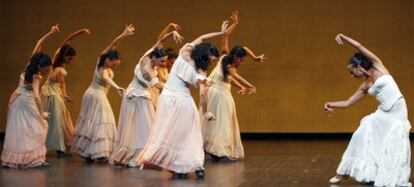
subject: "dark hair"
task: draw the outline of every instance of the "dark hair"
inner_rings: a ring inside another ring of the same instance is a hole
[[[60,67],[65,63],[64,58],[68,56],[76,56],[76,50],[72,47],[69,45],[63,45],[59,50],[58,55],[53,64],[53,68]]]
[[[228,70],[228,66],[232,64],[235,58],[244,58],[247,54],[246,50],[241,46],[234,46],[230,52],[230,54],[226,56],[222,59],[221,66],[222,64],[223,74],[224,80],[227,80],[227,75],[229,74]]]
[[[29,63],[26,67],[24,71],[24,78],[25,84],[29,84],[30,85],[33,81],[33,76],[39,72],[41,68],[47,67],[51,65],[51,58],[47,55],[43,53],[39,52],[41,53],[36,53],[30,58],[30,62]]]
[[[157,58],[161,58],[166,56],[167,55],[165,51],[164,50],[159,48],[154,48],[156,49],[153,49],[151,53],[149,55],[150,59],[151,58],[155,56]]]
[[[219,55],[219,53],[216,47],[209,43],[202,43],[195,46],[191,53],[191,57],[195,62],[196,69],[201,69],[205,71],[208,67],[210,65],[210,61],[209,57],[212,56],[218,57]]]
[[[372,68],[373,64],[370,60],[368,60],[365,56],[358,52],[359,53],[355,53],[348,62],[348,64],[351,64],[354,68],[358,66],[359,65],[365,69],[366,70],[368,70]]]
[[[118,51],[114,50],[110,50],[110,51],[101,55],[99,60],[98,67],[103,67],[105,64],[106,59],[113,60],[118,60],[120,59],[120,55]]]
[[[173,49],[171,48],[167,48],[165,51],[168,57],[166,58],[170,59],[168,60],[175,59],[178,57],[178,53]]]

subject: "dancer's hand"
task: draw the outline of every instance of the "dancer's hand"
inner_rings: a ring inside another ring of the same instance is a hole
[[[169,23],[169,26],[174,28],[174,30],[179,31],[181,30],[181,28],[178,24],[174,23]]]
[[[205,119],[207,119],[209,121],[215,120],[216,119],[214,114],[210,112],[206,112],[204,115]]]
[[[134,34],[135,29],[131,23],[130,25],[126,25],[124,30],[122,34],[124,36],[129,36]]]
[[[84,30],[83,28],[83,32],[87,34],[87,35],[91,35],[91,33],[90,29],[85,28]]]
[[[229,22],[227,19],[225,22],[224,20],[221,26],[221,31],[222,33],[226,33],[229,23]]]
[[[255,60],[258,62],[264,62],[265,58],[266,59],[268,58],[263,54],[259,55],[258,55]]]
[[[184,38],[176,31],[171,32],[173,33],[173,38],[176,43],[181,43]]]
[[[123,88],[117,88],[117,91],[120,96],[123,96],[124,92],[125,94],[125,89]]]
[[[326,102],[324,106],[324,109],[328,116],[330,116],[334,111],[334,109],[331,102]]]
[[[53,33],[59,32],[60,31],[59,27],[59,23],[57,24],[52,26],[52,28],[50,28],[50,32]]]
[[[239,94],[246,95],[244,94],[248,91],[247,90],[245,87],[241,87],[237,93]]]
[[[74,103],[74,100],[69,96],[65,96],[64,99],[65,101],[70,103]]]
[[[343,45],[345,43],[341,40],[343,39],[341,38],[343,34],[337,34],[335,38],[336,42],[340,45]]]
[[[48,119],[50,115],[50,113],[48,112],[43,112],[41,116],[42,116],[43,119]]]
[[[256,93],[256,87],[251,87],[253,88],[248,88],[248,95]]]

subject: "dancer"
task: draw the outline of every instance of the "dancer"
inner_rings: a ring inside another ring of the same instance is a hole
[[[46,166],[50,165],[46,161],[46,154],[47,152],[45,144],[47,132],[47,119],[49,115],[47,112],[43,112],[42,103],[40,97],[40,85],[43,76],[47,76],[51,68],[52,63],[49,56],[41,52],[43,44],[50,36],[59,31],[58,25],[54,25],[51,30],[38,41],[32,53],[29,61],[21,75],[18,88],[12,94],[9,101],[7,122],[5,138],[1,158],[2,166],[13,168],[30,168],[40,166]]]
[[[133,34],[135,29],[132,25],[127,25],[122,33],[111,42],[109,46],[103,50],[100,56],[94,73],[93,80],[90,86],[86,91],[83,97],[81,109],[76,125],[71,150],[82,157],[88,162],[92,162],[96,159],[107,162],[110,157],[115,139],[116,131],[115,118],[110,104],[107,98],[107,93],[111,86],[116,89],[118,93],[122,96],[125,89],[117,85],[113,80],[114,75],[112,69],[118,66],[121,62],[119,53],[115,49],[121,40]]]
[[[379,104],[378,109],[373,113],[363,118],[359,127],[354,133],[348,146],[337,169],[337,175],[329,180],[330,183],[338,183],[345,177],[350,176],[361,182],[374,182],[374,186],[412,186],[409,182],[410,174],[410,150],[409,131],[411,127],[407,117],[407,109],[405,100],[393,78],[380,59],[374,54],[358,42],[349,37],[342,34],[338,34],[335,39],[340,46],[346,43],[359,50],[350,60],[347,67],[352,76],[359,79],[365,78],[364,82],[360,85],[356,92],[348,99],[343,101],[327,102],[324,106],[325,111],[330,115],[336,108],[341,109],[349,107],[361,100],[367,93],[375,97]]]
[[[162,48],[165,41],[170,37],[174,37],[175,42],[181,42],[182,38],[176,30],[169,33],[165,33],[161,38],[159,38],[155,45],[148,50],[139,61],[135,68],[133,80],[128,87],[123,97],[121,107],[119,118],[119,123],[117,137],[118,142],[114,143],[114,152],[111,157],[110,162],[112,164],[117,164],[130,167],[134,167],[138,165],[136,159],[143,148],[146,142],[153,124],[155,113],[154,107],[151,101],[151,89],[162,89],[163,85],[156,76],[155,67],[156,65],[160,65],[165,61],[166,53]]]
[[[199,87],[200,100],[202,107],[203,114],[207,120],[214,120],[214,115],[207,111],[207,99],[206,84],[208,83],[206,75],[208,66],[218,57],[218,50],[212,45],[208,43],[201,43],[205,40],[223,35],[227,28],[229,22],[225,21],[222,25],[221,31],[200,36],[191,43],[185,44],[181,49],[178,57],[173,66],[167,81],[159,99],[155,123],[154,127],[151,130],[150,136],[142,152],[139,157],[140,164],[146,163],[158,166],[173,172],[173,178],[186,178],[187,173],[195,171],[198,178],[204,178],[204,170],[203,166],[204,160],[204,156],[200,117],[195,103],[190,94],[189,85]]]
[[[71,154],[67,152],[71,142],[73,134],[73,123],[69,112],[65,104],[65,101],[70,102],[74,101],[67,94],[65,78],[67,74],[65,67],[69,64],[73,63],[76,55],[76,51],[70,44],[73,39],[82,34],[90,34],[89,29],[82,29],[68,36],[63,42],[60,47],[56,52],[52,61],[53,63],[53,69],[46,82],[42,87],[43,104],[44,110],[50,113],[48,121],[49,126],[47,135],[46,144],[48,150],[56,150],[58,158],[71,156]]]
[[[237,73],[237,68],[244,63],[244,58],[247,54],[253,59],[257,61],[262,62],[265,58],[264,54],[257,56],[249,49],[246,47],[234,46],[229,54],[228,43],[228,37],[236,27],[238,24],[238,12],[234,11],[232,17],[233,23],[222,37],[222,55],[213,71],[209,77],[214,83],[208,90],[208,95],[207,110],[215,114],[216,120],[209,121],[207,120],[203,120],[203,129],[204,150],[211,155],[214,161],[219,161],[219,157],[225,157],[231,160],[236,160],[244,157],[244,149],[241,141],[234,100],[231,94],[231,83],[241,89],[237,92],[245,95],[245,91],[251,94],[256,92],[256,87],[254,86]]]

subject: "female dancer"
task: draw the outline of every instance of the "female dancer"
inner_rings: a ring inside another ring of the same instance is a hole
[[[258,56],[252,53],[247,47],[234,46],[229,54],[228,45],[228,37],[237,25],[238,23],[238,13],[236,10],[232,16],[233,23],[222,37],[222,49],[223,55],[212,72],[209,77],[214,83],[208,90],[208,95],[207,110],[215,114],[217,120],[209,121],[203,121],[203,129],[204,150],[208,153],[212,155],[214,161],[218,161],[220,157],[226,157],[232,160],[240,159],[244,157],[244,151],[240,136],[239,128],[237,120],[235,104],[231,92],[231,84],[232,84],[240,88],[239,93],[244,94],[247,90],[248,94],[256,93],[256,88],[250,83],[237,73],[237,68],[243,63],[243,59],[247,54],[256,61],[262,62],[265,58],[263,54]]]
[[[132,25],[127,25],[122,33],[112,41],[110,45],[105,48],[98,59],[97,66],[95,70],[92,83],[83,96],[81,111],[75,128],[71,150],[82,157],[88,162],[92,162],[96,159],[103,161],[107,161],[111,155],[113,144],[115,140],[116,128],[114,115],[110,104],[107,98],[107,93],[111,85],[122,96],[124,92],[124,89],[117,85],[113,80],[114,75],[112,69],[119,65],[121,61],[119,54],[115,49],[121,40],[133,34],[135,29]]]
[[[162,89],[163,85],[156,76],[155,67],[157,65],[161,65],[165,60],[166,54],[162,48],[165,41],[172,36],[173,36],[176,42],[181,42],[182,38],[177,31],[172,31],[159,38],[155,45],[149,49],[139,61],[135,68],[133,80],[128,87],[123,97],[121,107],[119,118],[119,123],[117,137],[118,142],[114,143],[114,151],[109,162],[112,164],[118,164],[130,167],[136,167],[137,163],[136,159],[143,148],[148,138],[153,122],[155,115],[154,107],[151,101],[151,90],[155,88],[158,89]]]
[[[67,94],[65,78],[67,74],[65,66],[73,62],[76,55],[75,49],[69,44],[73,39],[78,36],[85,33],[90,34],[89,29],[82,29],[68,36],[61,45],[61,46],[57,51],[52,61],[53,63],[53,69],[46,82],[42,87],[42,90],[44,110],[50,113],[50,116],[48,122],[49,127],[46,141],[46,145],[49,150],[56,150],[58,158],[63,157],[71,156],[71,154],[67,153],[67,147],[70,145],[73,134],[73,126],[70,114],[66,107],[64,101],[73,102],[73,100]]]
[[[409,130],[411,127],[407,117],[407,109],[405,100],[393,78],[379,58],[360,43],[342,34],[338,34],[335,39],[339,45],[346,43],[359,50],[350,60],[347,68],[353,77],[360,79],[365,78],[364,82],[360,85],[356,92],[348,100],[333,102],[327,102],[324,107],[325,111],[329,114],[333,112],[335,108],[343,109],[351,106],[362,99],[367,93],[374,96],[379,104],[378,109],[373,113],[363,118],[359,127],[354,133],[338,167],[336,176],[330,179],[329,183],[338,183],[345,177],[350,176],[361,182],[374,182],[374,186],[412,186],[409,182],[410,174],[410,153]]]
[[[189,85],[198,86],[199,90],[203,113],[206,119],[210,120],[214,120],[214,115],[207,111],[207,96],[206,87],[207,81],[206,72],[209,65],[219,56],[218,51],[213,45],[206,43],[202,43],[204,40],[223,35],[227,28],[227,21],[223,23],[221,31],[200,36],[191,43],[184,45],[180,51],[179,56],[173,66],[167,81],[159,99],[155,123],[145,147],[139,157],[140,164],[145,163],[152,164],[167,169],[174,173],[173,178],[186,178],[186,174],[195,170],[198,178],[204,178],[204,171],[203,166],[204,160],[204,156],[200,117],[196,106],[190,94]]]
[[[14,168],[28,168],[40,166],[46,166],[50,165],[46,161],[46,154],[47,150],[45,145],[47,129],[47,119],[49,115],[47,112],[43,112],[43,109],[40,97],[40,87],[42,76],[46,76],[49,72],[52,64],[49,56],[41,52],[44,42],[53,34],[59,31],[58,25],[54,25],[51,30],[38,41],[31,55],[31,57],[25,69],[20,76],[19,86],[10,97],[6,130],[5,140],[1,157],[2,166]]]

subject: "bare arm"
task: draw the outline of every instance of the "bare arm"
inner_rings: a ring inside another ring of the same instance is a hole
[[[239,88],[239,91],[236,93],[244,95],[246,91],[246,88],[239,82],[235,79],[231,79],[231,84]]]
[[[43,107],[40,96],[40,88],[41,80],[40,76],[36,75],[34,75],[32,84],[31,84],[33,92],[35,98],[35,102],[40,114],[43,118],[47,118],[48,117],[47,113],[44,113],[43,108]]]
[[[56,52],[53,58],[52,62],[56,62],[55,61],[57,58],[62,47],[66,45],[69,45],[72,40],[78,36],[85,33],[89,35],[90,35],[90,31],[89,30],[85,28],[86,29],[82,29],[71,34],[66,38],[65,39],[62,43],[59,48]]]
[[[59,83],[60,87],[62,91],[63,97],[66,101],[71,102],[73,102],[73,99],[70,98],[67,93],[66,84],[65,77],[62,73],[58,72],[57,75],[57,79]]]
[[[233,21],[232,25],[227,29],[225,33],[222,37],[221,42],[221,52],[224,54],[229,54],[228,39],[229,36],[237,26],[238,24],[238,11],[234,11],[236,12],[233,12],[231,18]]]
[[[41,38],[39,39],[32,52],[31,56],[32,56],[36,53],[37,53],[41,52],[44,42],[52,35],[57,32],[59,32],[59,29],[58,24],[53,26],[52,26],[51,30]]]
[[[232,67],[229,67],[228,69],[229,73],[235,80],[240,82],[243,85],[249,88],[249,90],[248,94],[255,93],[256,93],[256,87],[254,86],[249,82],[237,73],[237,72],[236,68]]]
[[[157,39],[157,40],[161,40],[161,39],[171,28],[175,28],[173,29],[177,31],[181,30],[180,26],[177,24],[173,23],[169,23],[162,31],[159,35]]]
[[[338,34],[335,38],[335,39],[339,45],[343,45],[345,41],[347,43],[356,49],[362,54],[375,64],[382,66],[385,68],[383,65],[382,61],[373,53],[364,46],[359,42],[343,34]]]
[[[131,23],[130,25],[126,25],[124,31],[111,42],[101,53],[101,55],[107,53],[112,50],[115,50],[116,46],[126,37],[134,34],[135,28],[134,28]]]
[[[254,52],[247,47],[246,46],[242,48],[245,49],[248,55],[254,60],[259,62],[263,62],[266,58],[267,59],[264,54],[259,55],[255,55]]]
[[[330,114],[334,111],[335,108],[342,109],[348,108],[349,107],[353,105],[359,101],[364,98],[367,93],[367,87],[365,82],[363,83],[362,83],[354,94],[346,100],[342,101],[330,102],[325,103],[325,104],[324,108],[327,113]]]
[[[107,83],[114,88],[115,88],[120,95],[123,95],[124,91],[124,89],[116,84],[113,80],[109,75],[109,71],[108,69],[104,69],[102,72],[103,76],[103,78],[105,81]]]

